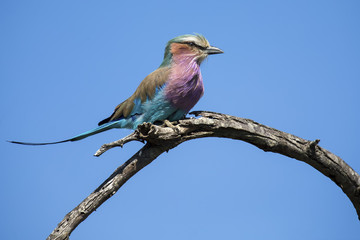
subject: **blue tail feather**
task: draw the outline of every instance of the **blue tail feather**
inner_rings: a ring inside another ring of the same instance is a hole
[[[116,121],[112,122],[106,123],[91,130],[85,132],[74,137],[68,140],[71,141],[77,141],[96,134],[110,129],[112,128],[116,128],[119,123],[117,122],[119,121]]]
[[[11,141],[7,141],[9,142],[17,144],[28,145],[46,145],[55,144],[73,141],[77,141],[85,138],[92,135],[108,130],[112,128],[116,128],[119,123],[117,121],[113,122],[110,122],[102,125],[98,127],[91,130],[87,131],[72,138],[60,141],[53,142],[37,143],[25,142]]]

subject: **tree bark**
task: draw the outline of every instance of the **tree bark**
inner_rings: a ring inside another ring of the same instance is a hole
[[[103,145],[94,155],[99,156],[111,148],[120,146],[121,147],[126,143],[132,141],[146,141],[147,143],[133,156],[122,165],[92,193],[70,212],[65,217],[58,225],[53,232],[49,235],[48,240],[57,240],[68,239],[72,231],[104,202],[117,192],[122,185],[135,174],[154,160],[164,152],[169,150],[186,141],[193,139],[207,137],[215,137],[228,138],[245,141],[263,150],[281,154],[304,162],[310,165],[329,178],[339,186],[348,197],[354,206],[360,220],[360,176],[347,164],[339,157],[324,149],[318,146],[319,140],[309,141],[255,122],[251,120],[218,113],[202,111],[192,113],[201,118],[193,118],[181,120],[174,126],[168,123],[163,126],[159,126],[148,123],[141,124],[137,130],[128,136],[115,142]]]

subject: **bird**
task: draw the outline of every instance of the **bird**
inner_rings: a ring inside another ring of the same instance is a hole
[[[220,54],[224,52],[220,49],[210,45],[209,41],[201,34],[186,34],[174,38],[167,42],[163,60],[159,67],[145,78],[130,97],[118,105],[110,116],[98,123],[98,127],[75,136],[61,141],[37,143],[13,141],[8,141],[12,143],[27,145],[46,145],[77,141],[110,129],[117,128],[122,128],[135,129],[141,124],[146,122],[155,123],[165,121],[171,122],[181,120],[189,112],[204,94],[204,87],[200,67],[201,64],[209,55]]]

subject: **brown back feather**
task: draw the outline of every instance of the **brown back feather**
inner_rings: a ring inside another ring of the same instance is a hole
[[[123,102],[118,105],[111,116],[99,122],[98,125],[101,125],[108,122],[120,119],[122,117],[127,118],[130,114],[133,109],[134,105],[134,99],[140,98],[142,103],[148,99],[152,99],[154,97],[156,88],[161,86],[167,82],[170,72],[170,67],[162,67],[149,74],[140,84],[136,90],[133,95]]]

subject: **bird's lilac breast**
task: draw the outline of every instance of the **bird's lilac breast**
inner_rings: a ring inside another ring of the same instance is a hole
[[[168,82],[165,89],[165,97],[173,106],[186,112],[190,111],[199,100],[202,96],[204,92],[204,88],[201,74],[200,70],[200,66],[194,61],[189,63],[180,63],[172,67]]]

